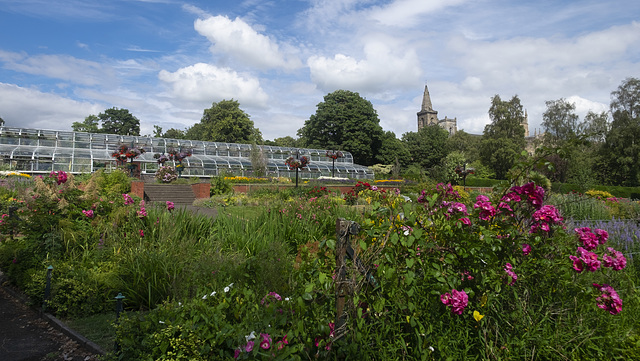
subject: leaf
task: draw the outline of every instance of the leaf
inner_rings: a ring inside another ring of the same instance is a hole
[[[407,268],[412,268],[415,262],[415,259],[411,258],[407,258],[406,260],[405,258],[405,261]]]

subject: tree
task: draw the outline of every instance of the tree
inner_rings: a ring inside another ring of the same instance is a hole
[[[80,132],[98,133],[102,131],[100,131],[99,123],[100,119],[94,115],[88,115],[84,120],[84,122],[73,122],[72,127],[73,131]]]
[[[605,180],[609,183],[630,186],[640,186],[640,80],[635,78],[627,78],[617,89],[611,93],[612,99],[610,106],[613,119],[610,130],[607,134],[601,152],[602,157],[600,165],[601,174],[609,176]]]
[[[580,125],[580,135],[584,136],[588,141],[596,143],[601,143],[605,141],[606,137],[610,127],[609,121],[608,114],[604,111],[598,114],[591,111],[589,111]]]
[[[462,152],[465,156],[467,163],[472,163],[479,159],[479,152],[482,136],[467,133],[463,130],[459,130],[447,139],[447,147],[451,152],[456,151]]]
[[[403,166],[405,166],[409,164],[411,160],[411,154],[410,154],[406,144],[401,140],[397,138],[395,134],[391,131],[387,131],[383,133],[380,150],[376,158],[379,163],[386,165],[394,165],[398,163]]]
[[[504,179],[508,171],[513,165],[519,156],[525,145],[524,135],[525,131],[521,124],[522,124],[525,118],[523,108],[517,95],[513,96],[510,101],[502,101],[498,94],[492,98],[492,102],[489,112],[491,123],[485,126],[480,151],[480,158],[483,164],[492,169],[495,173],[497,179]]]
[[[180,139],[187,139],[185,135],[185,131],[176,129],[174,128],[169,128],[162,136],[163,138]]]
[[[205,109],[202,117],[200,123],[197,123],[186,131],[186,138],[191,139],[207,141],[248,144],[253,143],[262,143],[262,135],[259,129],[255,128],[253,120],[251,121],[249,115],[242,110],[238,101],[233,100],[223,100],[217,103],[213,102],[211,108]]]
[[[99,114],[98,117],[102,124],[100,132],[103,133],[125,135],[133,135],[140,136],[140,120],[134,116],[126,109],[119,109],[114,107],[103,111],[105,112]]]
[[[369,101],[361,97],[358,93],[345,90],[338,90],[325,96],[323,102],[319,103],[315,114],[310,116],[302,128],[298,130],[298,135],[301,139],[301,144],[307,147],[325,149],[341,149],[351,153],[355,163],[365,165],[373,165],[381,147],[383,133],[377,113]]]
[[[267,140],[263,143],[266,145],[295,148],[299,147],[299,143],[298,139],[296,139],[290,136],[287,136],[283,137],[275,138],[273,141]]]
[[[419,166],[423,169],[429,169],[441,163],[442,159],[446,157],[448,153],[447,144],[449,133],[437,125],[430,125],[422,128],[417,132],[408,132],[402,135],[402,140],[406,145],[411,157],[411,163]]]
[[[549,145],[562,146],[568,141],[576,138],[578,131],[578,116],[575,112],[575,104],[567,102],[563,97],[561,99],[553,101],[546,101],[547,110],[543,114],[543,120],[542,125],[544,129],[544,137],[545,143]]]
[[[5,122],[0,116],[0,126],[2,126],[6,123]]]

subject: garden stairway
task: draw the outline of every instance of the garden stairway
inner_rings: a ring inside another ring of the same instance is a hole
[[[158,184],[144,184],[144,198],[146,202],[155,203],[155,202],[164,203],[167,201],[171,201],[176,205],[191,205],[196,198],[192,186],[188,184],[182,185],[178,185],[172,184],[168,185]]]

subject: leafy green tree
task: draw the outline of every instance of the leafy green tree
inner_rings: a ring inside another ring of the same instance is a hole
[[[290,136],[287,136],[283,137],[275,138],[273,141],[267,140],[263,143],[266,145],[295,148],[299,147],[299,143],[298,139],[296,139]]]
[[[162,136],[163,138],[180,139],[192,139],[190,138],[186,138],[185,132],[186,131],[173,128],[169,128]]]
[[[379,118],[372,104],[357,93],[346,90],[338,90],[325,96],[323,102],[319,103],[315,114],[310,116],[303,127],[298,130],[298,135],[301,139],[301,145],[312,148],[329,149],[340,149],[350,152],[353,156],[355,164],[370,165],[374,164],[382,144],[383,131],[379,123]]]
[[[99,125],[100,119],[95,115],[88,115],[84,120],[84,122],[73,122],[72,127],[73,131],[80,132],[100,133],[101,131]]]
[[[98,115],[102,125],[100,132],[103,133],[125,135],[133,135],[140,136],[140,120],[134,116],[126,109],[120,109],[113,107],[114,108],[107,109]]]
[[[411,163],[419,166],[423,169],[429,169],[439,164],[448,155],[447,141],[449,133],[437,125],[430,125],[422,128],[417,132],[408,132],[402,135],[402,140],[406,145],[411,157]]]
[[[479,152],[482,136],[473,134],[469,134],[462,130],[459,130],[454,134],[450,136],[447,140],[447,146],[450,151],[457,151],[462,152],[465,156],[466,162],[471,163],[479,159]]]
[[[513,96],[511,100],[507,101],[502,101],[498,94],[492,98],[492,102],[489,112],[491,123],[485,126],[480,149],[480,157],[483,163],[495,172],[496,178],[501,179],[505,179],[507,173],[516,161],[521,153],[525,148],[524,129],[521,125],[525,119],[522,105],[517,95]]]
[[[409,164],[411,160],[411,154],[410,154],[406,144],[401,140],[397,138],[395,134],[391,131],[387,131],[383,133],[381,147],[377,156],[377,161],[382,164],[387,165],[394,165],[398,163],[403,166],[405,166]]]
[[[613,119],[610,130],[607,134],[601,151],[600,168],[601,174],[606,177],[605,181],[612,184],[630,186],[640,186],[640,80],[635,78],[628,78],[611,94],[612,98],[610,106]]]
[[[591,111],[589,111],[580,125],[580,135],[584,136],[587,140],[593,143],[601,143],[605,141],[606,137],[610,127],[608,114],[604,111],[598,114]]]
[[[249,115],[242,110],[238,101],[232,100],[224,100],[212,103],[211,108],[205,109],[200,122],[195,124],[187,130],[185,135],[187,139],[221,142],[249,144],[252,143],[262,143],[262,135],[259,129],[255,128],[253,120],[251,121]]]
[[[575,104],[567,102],[563,97],[561,99],[553,101],[546,101],[547,110],[543,114],[543,118],[542,125],[544,129],[544,138],[546,145],[562,146],[567,142],[577,137],[578,129],[578,122],[579,118],[575,111]]]

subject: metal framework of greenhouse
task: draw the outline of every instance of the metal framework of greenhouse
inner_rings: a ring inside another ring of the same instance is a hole
[[[117,168],[117,162],[111,155],[121,145],[144,148],[146,152],[133,161],[139,166],[140,175],[154,175],[159,166],[153,154],[166,154],[170,148],[191,150],[193,155],[181,161],[185,168],[182,175],[188,177],[208,177],[226,174],[241,176],[252,175],[251,151],[253,146],[249,144],[243,144],[160,138],[145,136],[133,136],[6,127],[0,127],[0,159],[13,170],[33,174],[44,174],[53,171],[64,171],[78,174],[93,172],[100,169],[111,170]],[[298,174],[303,178],[309,179],[332,175],[332,159],[326,157],[326,150],[259,145],[267,161],[267,176],[295,177],[295,170],[290,170],[284,161],[299,152],[299,156],[308,156],[311,162]],[[370,179],[374,177],[373,171],[365,166],[354,164],[352,155],[348,152],[344,152],[344,157],[335,160],[335,176],[356,179]],[[176,165],[170,161],[164,165]]]

